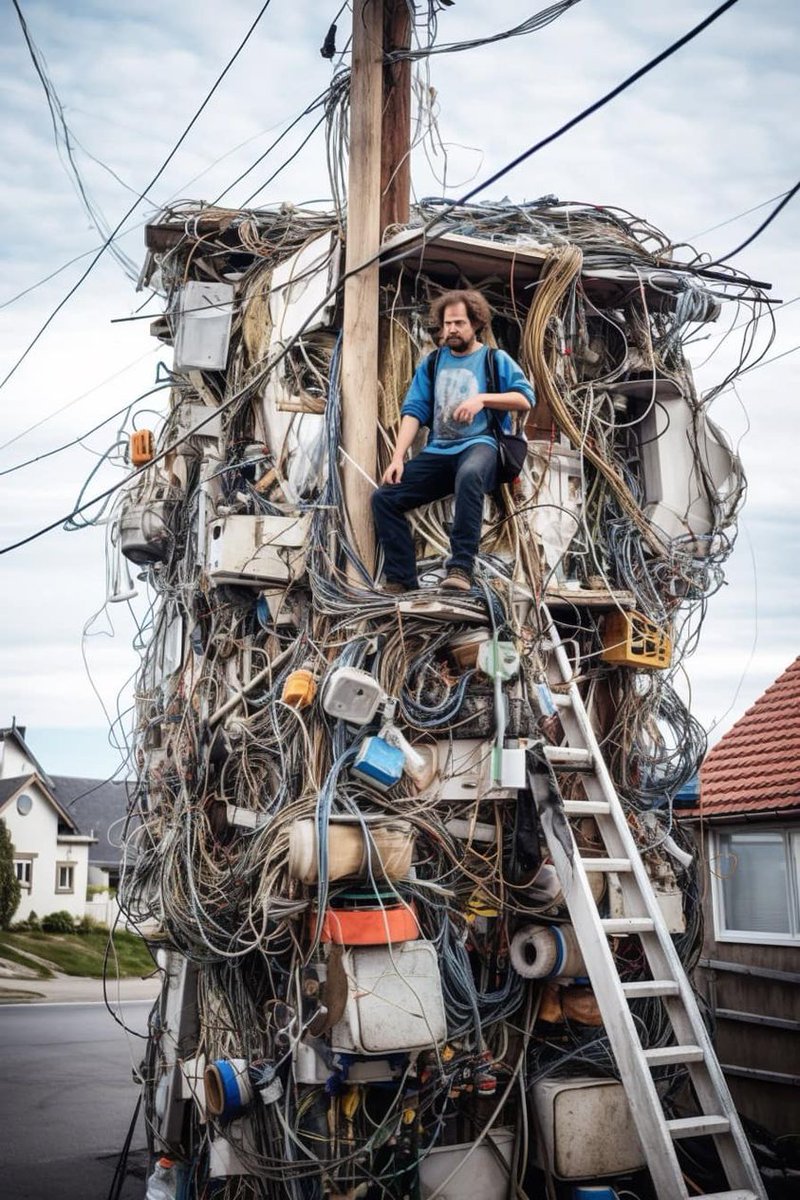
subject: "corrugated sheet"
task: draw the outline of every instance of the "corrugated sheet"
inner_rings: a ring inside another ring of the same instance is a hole
[[[699,814],[707,816],[764,813],[776,810],[800,809],[800,655],[725,735],[709,754],[701,769],[701,801],[698,808],[685,811],[683,815]]]

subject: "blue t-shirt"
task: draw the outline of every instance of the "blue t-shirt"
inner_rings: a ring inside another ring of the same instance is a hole
[[[426,451],[441,454],[458,453],[474,444],[496,445],[490,411],[496,412],[506,430],[511,431],[511,413],[498,410],[481,410],[469,424],[453,420],[453,413],[460,404],[471,397],[488,391],[486,368],[487,347],[483,346],[466,355],[455,355],[446,345],[439,352],[434,388],[431,387],[428,357],[418,366],[402,407],[402,415],[412,415],[431,430]],[[533,407],[535,403],[534,390],[518,365],[505,351],[497,350],[495,356],[496,392],[501,393],[515,391],[521,393]]]

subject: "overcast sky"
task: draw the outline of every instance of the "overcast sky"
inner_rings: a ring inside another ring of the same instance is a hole
[[[800,12],[794,0],[742,0],[698,38],[603,111],[506,177],[480,198],[522,200],[553,192],[561,198],[623,207],[718,258],[741,243],[770,209],[737,216],[787,190],[800,174],[797,115]],[[25,0],[21,7],[65,111],[82,180],[95,208],[112,227],[157,170],[261,7],[257,0],[175,0],[167,6],[152,0]],[[412,168],[416,195],[457,195],[571,117],[708,15],[713,0],[674,0],[668,5],[630,0],[584,0],[544,31],[432,60],[423,84],[435,87],[440,145],[417,151]],[[794,385],[800,354],[788,354],[751,372],[714,404],[713,415],[738,444],[750,480],[747,503],[725,588],[711,600],[699,650],[687,664],[695,713],[718,737],[797,656],[799,526],[796,493],[799,419]],[[27,724],[31,744],[49,771],[96,776],[113,771],[118,761],[107,745],[102,703],[114,712],[117,693],[136,667],[124,605],[84,626],[105,600],[103,530],[59,530],[2,559],[0,721]],[[3,211],[0,348],[4,376],[58,302],[75,283],[101,240],[58,156],[49,113],[12,5],[3,5],[0,54],[2,96],[0,201]],[[143,299],[118,263],[107,254],[63,309],[3,390],[0,471],[42,454],[83,433],[153,385],[158,360],[170,355],[148,336],[148,321],[111,322],[134,314]],[[252,39],[151,194],[128,223],[119,247],[138,269],[143,257],[142,222],[170,198],[215,199],[329,83],[334,66],[318,53],[339,1],[273,0]],[[113,421],[76,448],[0,479],[3,547],[68,512],[117,432]],[[798,199],[736,262],[788,303],[798,295]],[[439,14],[440,42],[490,36],[531,16],[545,3],[459,1]],[[261,203],[314,201],[329,196],[322,131],[257,198]],[[732,305],[692,353],[702,389],[723,377],[738,358],[736,334],[724,341],[719,334],[738,319]],[[311,115],[225,201],[242,204],[300,143],[317,118]],[[776,312],[777,333],[768,359],[800,344],[800,303]],[[101,464],[88,495],[117,480],[120,468]],[[342,13],[336,45],[344,50],[351,15]],[[48,283],[39,282],[77,257]]]

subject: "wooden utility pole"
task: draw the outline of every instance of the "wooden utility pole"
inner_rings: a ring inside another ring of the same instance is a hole
[[[377,459],[378,398],[377,393],[379,270],[377,262],[358,271],[358,267],[377,256],[380,244],[380,215],[382,71],[384,0],[354,0],[353,11],[352,66],[350,93],[350,145],[346,245],[346,272],[353,273],[345,282],[342,357],[342,465],[345,505],[358,552],[369,570],[374,569],[375,541],[370,504]]]
[[[407,59],[385,65],[383,83],[383,104],[381,146],[381,233],[390,225],[408,223],[410,213],[410,182],[411,62]],[[386,0],[384,22],[384,49],[387,54],[410,49],[411,19],[408,7],[404,0]]]
[[[388,224],[408,221],[409,186],[410,64],[403,62],[383,68],[384,49],[406,48],[410,40],[410,21],[405,0],[354,0],[353,17],[346,262],[346,273],[356,272],[345,282],[342,361],[342,468],[345,504],[357,549],[368,570],[374,569],[375,541],[370,504],[377,464],[378,392],[379,271],[377,263],[357,269],[377,256],[383,228]]]

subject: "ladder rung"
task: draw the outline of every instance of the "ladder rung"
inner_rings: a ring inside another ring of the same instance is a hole
[[[622,873],[631,871],[631,863],[629,859],[619,858],[598,858],[583,858],[582,861],[587,872],[620,872]]]
[[[545,756],[550,765],[557,769],[573,770],[581,770],[594,769],[594,760],[591,751],[584,748],[577,748],[561,746],[548,746],[544,747]]]
[[[564,800],[564,810],[567,815],[574,816],[602,815],[610,813],[610,806],[608,802],[604,801],[586,801]]]
[[[678,984],[672,980],[648,980],[622,983],[622,991],[628,999],[678,995],[680,990]]]
[[[652,1067],[680,1063],[701,1061],[705,1058],[702,1049],[696,1045],[668,1045],[670,1046],[650,1048],[644,1051],[644,1057]]]
[[[625,917],[623,918],[605,918],[600,921],[606,934],[645,933],[654,931],[654,923],[650,917]]]
[[[678,1140],[685,1137],[714,1135],[727,1133],[730,1129],[730,1122],[725,1116],[698,1116],[668,1120],[666,1126],[672,1138]]]

